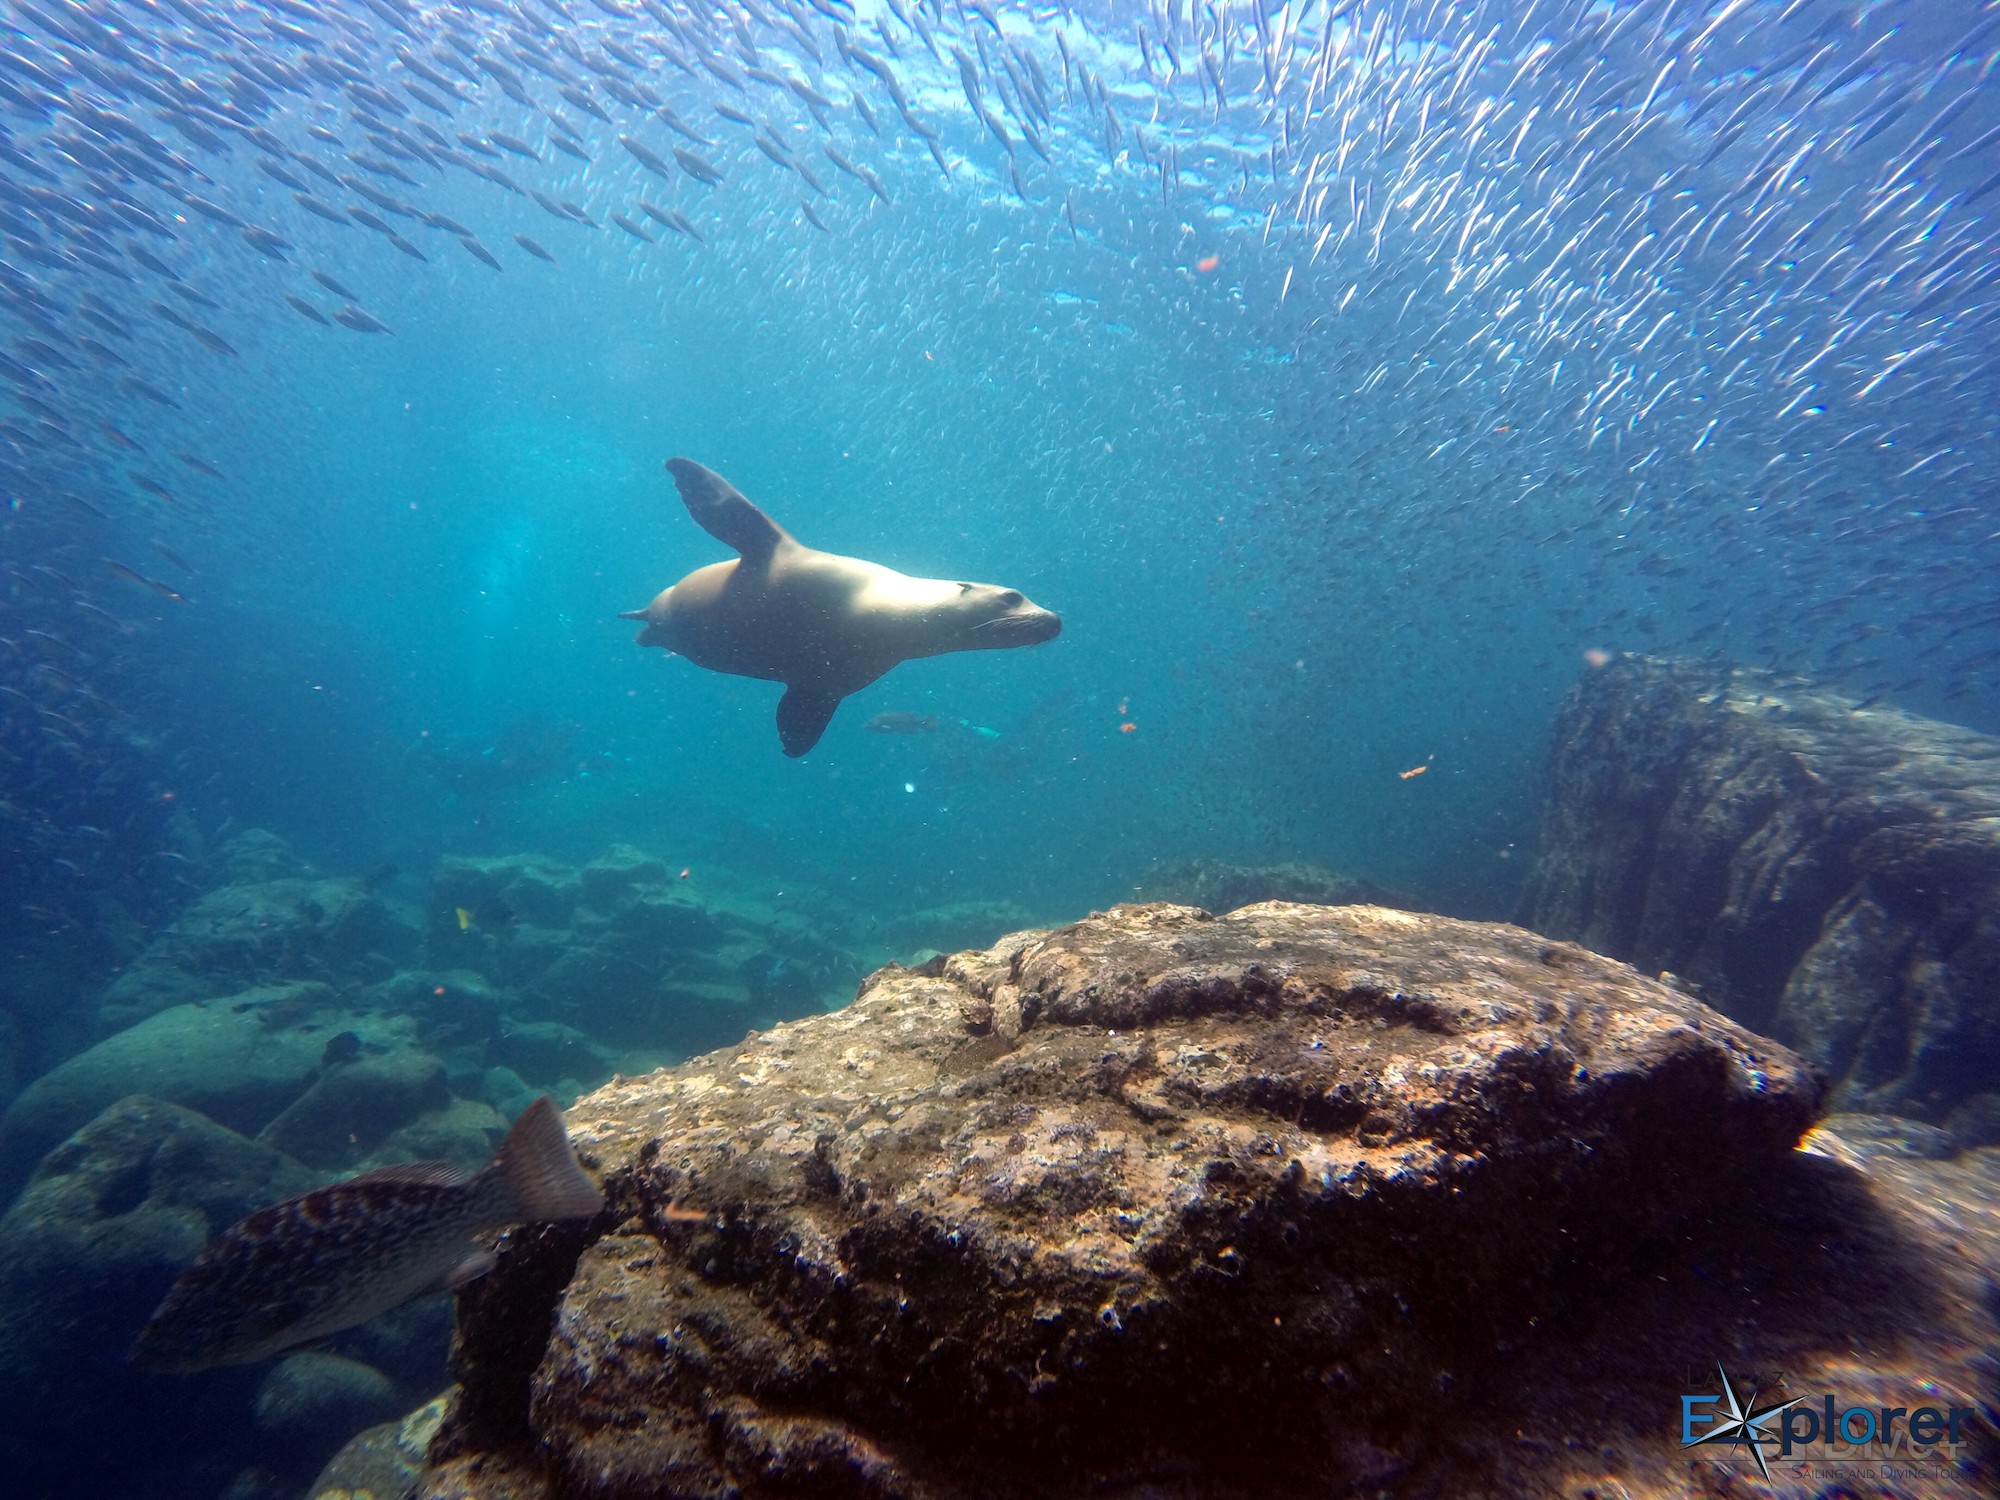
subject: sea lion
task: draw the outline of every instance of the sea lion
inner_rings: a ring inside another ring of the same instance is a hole
[[[1040,644],[1060,634],[1061,617],[1032,603],[1017,590],[991,585],[910,577],[878,564],[817,550],[799,543],[719,475],[689,459],[673,457],[666,465],[693,520],[740,556],[700,568],[659,594],[645,609],[619,616],[646,622],[636,643],[661,646],[709,670],[782,682],[787,688],[777,707],[777,726],[785,755],[801,757],[819,741],[842,698],[874,682],[901,661],[956,652]]]

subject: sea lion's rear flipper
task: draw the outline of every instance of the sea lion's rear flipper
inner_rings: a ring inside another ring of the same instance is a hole
[[[839,696],[815,692],[798,686],[789,686],[777,708],[777,725],[784,752],[788,757],[796,758],[805,754],[819,741],[841,701]]]
[[[739,553],[745,561],[758,565],[765,563],[778,544],[791,539],[782,528],[719,475],[692,460],[676,457],[665,463],[693,520],[713,536]]]

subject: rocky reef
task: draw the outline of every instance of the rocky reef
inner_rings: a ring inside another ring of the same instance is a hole
[[[1524,924],[1678,978],[1729,1016],[1796,1049],[1830,1077],[1840,1108],[1902,1113],[1945,1126],[1961,1144],[2000,1143],[2000,753],[2000,740],[1748,670],[1624,656],[1583,677],[1559,711],[1548,787],[1541,864],[1521,909]]]
[[[740,1039],[749,1029],[844,1004],[870,960],[970,934],[989,941],[1018,911],[956,906],[869,924],[812,892],[779,892],[710,868],[696,874],[623,847],[578,866],[533,856],[448,860],[419,880],[385,867],[364,878],[331,877],[309,867],[273,836],[251,829],[212,851],[200,868],[217,882],[151,934],[127,934],[128,963],[91,994],[65,1005],[62,1036],[0,1000],[0,1199],[14,1204],[0,1219],[0,1392],[11,1411],[0,1459],[22,1492],[294,1497],[353,1432],[435,1392],[443,1380],[451,1304],[435,1296],[262,1369],[167,1378],[136,1369],[127,1357],[143,1320],[210,1235],[252,1209],[342,1174],[409,1160],[481,1166],[517,1112],[543,1091],[568,1100],[622,1068],[640,1070]],[[406,1439],[383,1440],[367,1453],[376,1466],[408,1460]],[[89,1435],[116,1424],[131,1440],[92,1445]],[[17,1057],[35,1073],[17,1089],[5,1075]]]
[[[256,1208],[308,1189],[328,1177],[323,1165],[307,1165],[261,1137],[255,1140],[178,1104],[136,1093],[118,1098],[47,1152],[0,1225],[0,1397],[8,1416],[0,1426],[0,1458],[10,1495],[220,1495],[233,1479],[257,1480],[243,1495],[291,1496],[358,1429],[402,1410],[442,1383],[452,1308],[442,1296],[425,1299],[338,1339],[338,1352],[304,1351],[261,1367],[171,1377],[142,1369],[130,1359],[137,1332],[212,1234]],[[393,1131],[372,1142],[386,1161],[427,1155],[466,1158],[466,1141],[442,1153],[410,1149],[436,1141]],[[481,1157],[490,1149],[484,1130],[473,1135]]]
[[[1216,917],[1183,906],[1133,906],[873,978],[847,1010],[788,1023],[673,1069],[612,1081],[571,1111],[572,1136],[603,1177],[611,1206],[598,1222],[508,1235],[495,1272],[461,1296],[456,1397],[420,1490],[430,1500],[679,1495],[905,1497],[1601,1494],[1686,1472],[1674,1424],[1685,1371],[1783,1362],[1806,1377],[1853,1367],[1868,1341],[1906,1338],[1925,1352],[1923,1377],[1958,1395],[1984,1377],[1971,1353],[1935,1359],[1939,1326],[1991,1330],[1974,1267],[1911,1280],[1919,1256],[1849,1168],[1793,1148],[1818,1115],[1822,1083],[1801,1059],[1632,968],[1521,930],[1374,908],[1270,904]]]

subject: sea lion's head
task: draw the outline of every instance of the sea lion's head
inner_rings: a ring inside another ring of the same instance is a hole
[[[923,655],[1035,645],[1055,638],[1063,628],[1060,616],[1031,602],[1019,590],[986,584],[959,582],[945,585],[949,593],[924,611],[930,647]]]
[[[678,649],[672,627],[672,616],[670,598],[674,590],[670,587],[660,592],[643,610],[622,613],[618,618],[643,622],[643,628],[636,634],[636,643],[641,646],[661,646],[671,652]]]

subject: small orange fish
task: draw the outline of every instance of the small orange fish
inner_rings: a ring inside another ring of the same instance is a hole
[[[1398,773],[1400,779],[1408,780],[1421,775],[1427,771],[1429,762]]]
[[[1611,659],[1610,653],[1600,648],[1589,648],[1583,654],[1583,658],[1587,665],[1595,669],[1600,669],[1607,665]]]
[[[691,867],[684,867],[679,874],[679,879],[685,880],[691,877]]]
[[[1197,262],[1197,270],[1204,274],[1213,273],[1220,265],[1220,256],[1212,254],[1201,258]]]
[[[1128,720],[1119,724],[1121,734],[1128,734],[1136,731],[1137,727],[1136,723]]]

